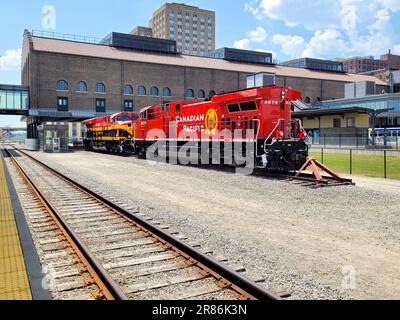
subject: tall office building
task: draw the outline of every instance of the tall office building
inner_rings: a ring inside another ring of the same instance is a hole
[[[166,3],[154,13],[152,18],[149,24],[153,31],[153,37],[162,38],[170,40],[176,40],[178,51],[184,54],[200,56],[207,56],[208,52],[215,49],[215,12],[207,10],[201,9],[197,7],[174,3]]]

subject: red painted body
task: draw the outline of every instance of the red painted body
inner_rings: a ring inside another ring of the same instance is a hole
[[[225,142],[235,142],[231,144],[236,148],[238,144],[243,145],[245,151],[253,154],[257,166],[273,171],[296,171],[302,166],[308,155],[308,147],[305,141],[307,136],[298,120],[292,122],[291,116],[292,108],[292,102],[301,98],[301,93],[290,88],[271,86],[244,90],[215,96],[210,101],[200,102],[180,101],[151,106],[141,110],[138,120],[128,120],[136,118],[131,114],[127,118],[128,122],[122,123],[133,129],[132,140],[119,141],[118,150],[129,150],[143,158],[147,158],[147,151],[155,141],[160,142],[165,142],[165,150],[171,151],[183,148],[186,142],[203,142],[196,147],[198,151],[204,151],[208,142],[220,142],[222,149],[229,148]],[[123,116],[114,115],[86,121],[85,124],[88,129],[102,127],[118,122]],[[87,138],[85,142],[87,150],[91,150],[99,144],[98,139]],[[106,142],[100,145],[105,146],[107,150],[116,148]],[[108,141],[108,132],[100,138]],[[205,154],[211,154],[211,150],[215,150],[213,146]]]
[[[257,139],[267,140],[277,138],[282,139],[305,138],[296,134],[292,138],[291,115],[291,102],[301,98],[301,92],[282,87],[263,87],[225,94],[213,97],[211,101],[198,103],[183,101],[149,107],[141,109],[140,118],[136,124],[135,139],[143,141],[166,138],[168,140],[172,139],[187,140],[200,139],[202,134],[208,140],[216,140],[221,139],[220,133],[225,129],[234,130],[239,129],[243,130],[243,138],[248,141],[245,131],[250,130],[254,131]],[[165,137],[161,137],[150,132],[155,129],[159,129],[165,131]],[[175,125],[170,124],[175,121]],[[222,136],[223,140],[228,140]]]

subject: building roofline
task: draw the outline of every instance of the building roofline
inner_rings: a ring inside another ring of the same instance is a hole
[[[29,89],[29,87],[27,86],[17,85],[1,84],[0,85],[0,90],[5,90],[22,91],[28,91]]]
[[[210,15],[214,15],[215,17],[215,11],[209,9],[205,9],[195,6],[189,5],[182,3],[171,2],[167,2],[165,3],[153,12],[153,17],[158,14],[158,13],[164,9],[168,9],[167,8],[172,6],[173,7],[183,6],[193,10],[200,11],[201,11]]]
[[[355,107],[341,108],[334,108],[324,109],[316,108],[299,111],[293,112],[293,116],[306,116],[333,115],[351,113],[357,112],[358,113],[364,113],[369,114],[375,111],[373,109],[365,108],[354,106]]]
[[[288,63],[290,63],[302,61],[314,61],[330,63],[338,64],[342,64],[342,62],[333,60],[324,59],[320,59],[307,57],[302,57],[304,58],[298,58],[286,61],[279,63],[281,65]]]
[[[353,98],[349,98],[330,100],[325,100],[321,102],[322,104],[327,103],[336,103],[340,104],[341,103],[360,102],[372,100],[377,100],[395,98],[400,99],[400,93],[386,93],[387,94],[366,95],[368,96]]]
[[[265,65],[235,62],[213,58],[196,56],[164,54],[127,49],[121,49],[95,43],[87,43],[61,39],[55,39],[44,37],[32,36],[33,46],[32,50],[38,52],[46,52],[52,54],[60,54],[81,56],[123,61],[132,61],[153,64],[158,64],[187,67],[238,72],[253,74],[263,72],[274,73],[278,76],[308,79],[312,79],[342,82],[374,81],[377,85],[388,85],[379,79],[372,76],[328,72],[274,65]],[[206,59],[210,63],[205,63]]]

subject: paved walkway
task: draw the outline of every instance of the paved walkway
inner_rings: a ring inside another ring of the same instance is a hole
[[[32,300],[31,291],[27,273],[22,249],[14,214],[3,163],[2,154],[0,150],[0,300]]]

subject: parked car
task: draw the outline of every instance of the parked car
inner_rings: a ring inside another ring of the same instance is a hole
[[[71,149],[79,148],[83,148],[83,141],[82,137],[70,137],[68,141],[68,147]]]

